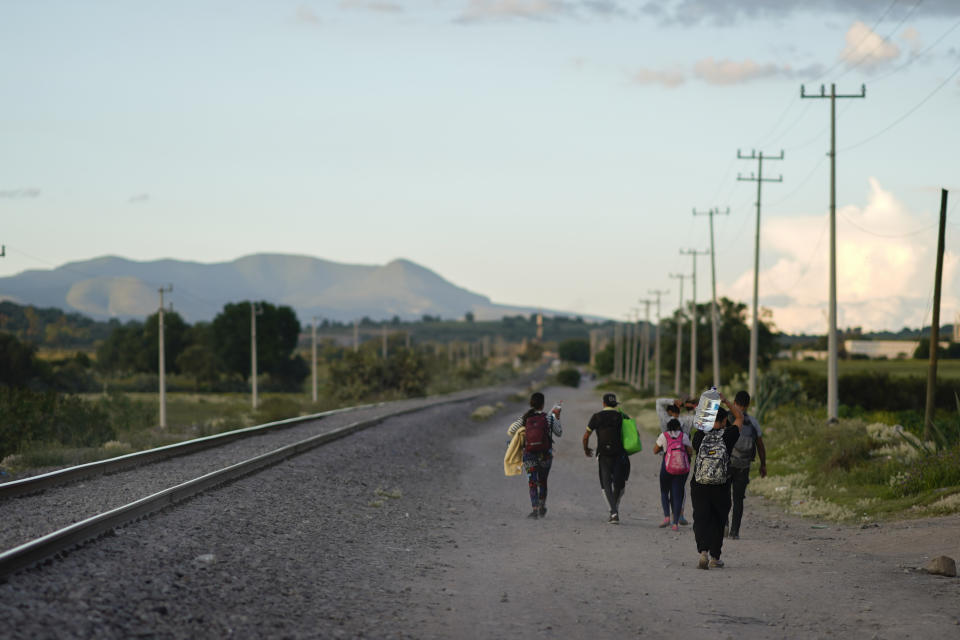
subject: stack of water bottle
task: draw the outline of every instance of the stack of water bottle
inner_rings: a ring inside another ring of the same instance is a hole
[[[701,395],[696,411],[694,422],[695,428],[704,432],[708,432],[712,430],[716,422],[717,415],[721,402],[721,397],[715,386],[713,386]]]

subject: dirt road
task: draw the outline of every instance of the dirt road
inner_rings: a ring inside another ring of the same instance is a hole
[[[319,448],[133,524],[0,584],[2,638],[511,638],[960,638],[960,579],[930,576],[913,570],[933,554],[960,558],[960,518],[904,522],[868,529],[832,526],[786,517],[757,498],[748,498],[741,539],[724,545],[725,569],[699,570],[692,530],[659,530],[658,457],[651,453],[653,434],[635,457],[619,525],[608,525],[594,460],[583,456],[580,439],[589,415],[600,407],[593,390],[546,389],[548,402],[564,398],[564,437],[557,441],[546,519],[530,521],[525,477],[504,478],[502,463],[508,423],[524,410],[514,402],[486,423],[469,421],[474,403],[446,406],[388,420],[383,425]],[[510,394],[502,389],[483,401],[492,403]]]
[[[456,510],[451,534],[458,547],[445,549],[436,560],[444,567],[443,580],[419,583],[420,600],[429,610],[417,635],[472,638],[515,637],[598,638],[626,637],[809,638],[960,638],[960,579],[931,576],[914,570],[930,556],[944,554],[960,559],[960,518],[908,522],[869,528],[829,525],[787,517],[758,497],[748,497],[741,539],[724,543],[725,569],[697,570],[697,557],[692,528],[683,526],[678,534],[659,527],[658,456],[652,454],[653,435],[646,437],[644,451],[632,456],[632,474],[621,507],[621,525],[608,525],[594,460],[583,456],[580,439],[590,414],[599,409],[598,394],[590,390],[547,389],[547,403],[564,398],[564,436],[558,443],[549,483],[548,514],[544,520],[530,520],[525,478],[505,478],[502,472],[506,420],[498,420],[457,443],[457,460],[462,469],[449,508]]]

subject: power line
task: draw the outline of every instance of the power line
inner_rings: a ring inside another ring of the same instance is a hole
[[[935,89],[905,113],[888,125],[875,133],[841,150],[845,152],[854,149],[875,139],[890,130],[915,112],[937,93],[960,72],[960,65],[958,65]]]
[[[865,53],[855,62],[849,65],[846,70],[836,77],[838,80],[868,59],[867,58],[875,52],[884,44],[888,43],[890,38],[900,27],[904,22],[910,18],[924,0],[917,0],[914,4],[904,16],[890,31],[887,36],[883,37],[879,43],[869,51]],[[873,29],[861,40],[861,45],[871,33],[876,33]],[[852,52],[855,53],[859,48],[859,44]]]
[[[841,215],[849,224],[862,232],[879,238],[896,239],[913,236],[927,231],[932,228],[938,225],[935,223],[912,232],[901,234],[881,234],[867,230],[854,222],[841,211]]]
[[[960,19],[952,24],[947,30],[930,45],[917,54],[910,57],[906,62],[879,76],[871,80],[872,83],[877,83],[882,81],[897,73],[911,65],[916,61],[922,58],[960,25]]]

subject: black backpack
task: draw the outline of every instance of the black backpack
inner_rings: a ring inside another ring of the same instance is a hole
[[[602,456],[620,455],[624,454],[622,439],[622,423],[623,417],[620,412],[616,412],[617,419],[614,424],[608,425],[598,426],[596,432],[598,441],[597,448],[597,455]],[[615,412],[608,412],[612,414]]]

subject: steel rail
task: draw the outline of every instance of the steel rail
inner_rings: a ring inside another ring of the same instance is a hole
[[[343,413],[385,406],[387,403],[381,402],[336,409],[238,429],[222,433],[189,440],[103,460],[65,468],[54,471],[0,484],[0,500],[36,493],[58,486],[101,475],[105,475],[122,471],[178,456],[186,455],[216,446],[221,446],[240,439]]]
[[[93,516],[0,553],[0,580],[119,527],[192,497],[202,492],[254,473],[299,454],[381,423],[387,419],[443,405],[468,401],[491,392],[490,388],[462,396],[442,398],[424,405],[402,409],[383,415],[359,421],[299,441],[185,482],[97,515]]]

